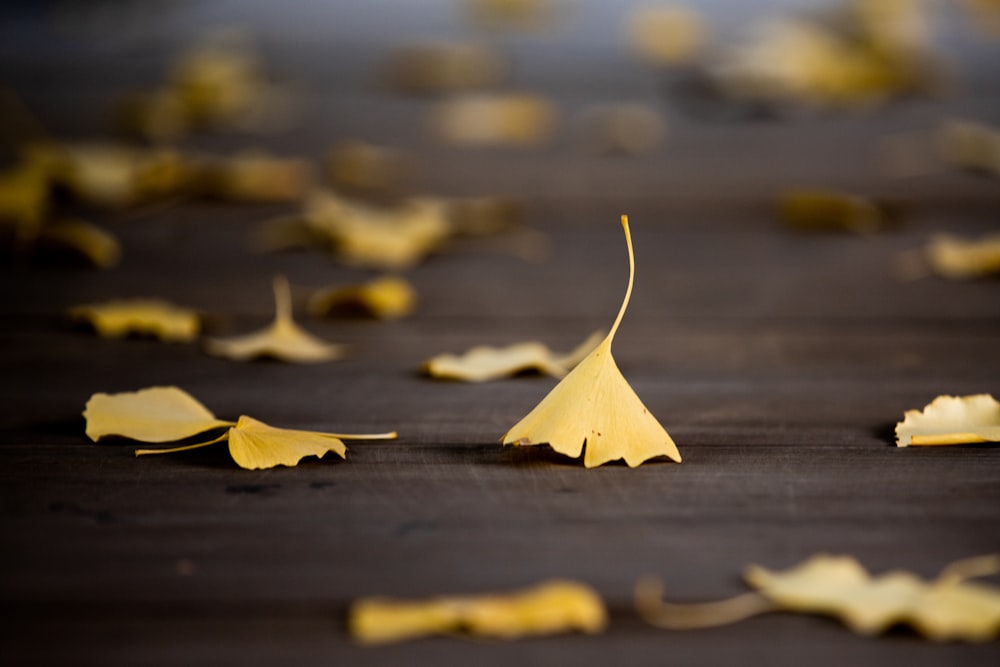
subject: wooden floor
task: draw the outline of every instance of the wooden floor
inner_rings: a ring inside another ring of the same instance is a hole
[[[962,52],[971,88],[954,98],[906,101],[873,114],[812,116],[776,121],[713,121],[687,115],[664,90],[670,88],[615,46],[617,20],[603,4],[581,13],[579,31],[513,41],[521,84],[551,93],[567,117],[589,103],[625,99],[655,104],[666,116],[671,133],[663,149],[641,159],[582,157],[566,128],[544,149],[465,152],[436,145],[419,132],[426,102],[391,96],[373,84],[373,71],[388,49],[406,39],[452,35],[460,29],[447,3],[316,6],[298,2],[286,13],[213,2],[164,7],[155,21],[75,19],[82,32],[70,34],[42,8],[11,9],[0,31],[0,76],[55,138],[108,137],[108,109],[122,89],[159,79],[170,56],[201,28],[240,20],[255,32],[275,73],[298,81],[309,99],[301,125],[274,137],[198,136],[189,145],[220,150],[252,144],[317,158],[338,141],[355,137],[409,149],[418,158],[420,189],[445,195],[507,195],[525,201],[525,223],[550,235],[552,251],[546,262],[524,262],[483,243],[459,244],[408,273],[422,300],[415,316],[395,323],[302,318],[310,332],[355,347],[349,360],[311,366],[230,362],[205,356],[198,345],[102,340],[66,321],[70,305],[123,296],[158,296],[203,310],[213,335],[249,331],[270,317],[272,276],[283,272],[298,291],[367,277],[318,253],[252,254],[247,239],[259,222],[293,207],[193,203],[135,214],[90,215],[122,238],[125,260],[108,273],[48,262],[5,266],[0,276],[0,657],[5,665],[427,664],[432,665],[667,664],[996,665],[999,645],[932,644],[903,629],[880,638],[859,637],[827,618],[775,614],[712,630],[670,633],[649,627],[634,614],[630,592],[640,574],[659,574],[672,601],[710,601],[744,592],[739,573],[751,562],[782,569],[819,552],[854,554],[875,573],[901,567],[929,577],[954,559],[1000,551],[1000,449],[993,446],[896,449],[893,424],[940,394],[1000,393],[1000,282],[894,279],[892,261],[942,230],[972,236],[997,230],[1000,199],[997,181],[944,170],[900,180],[881,170],[874,146],[886,134],[928,132],[954,114],[996,122],[1000,105],[997,43]],[[685,462],[653,461],[636,469],[614,464],[591,470],[544,447],[502,448],[498,439],[556,384],[550,377],[525,377],[476,385],[430,381],[416,371],[433,354],[531,339],[565,350],[613,320],[626,285],[627,261],[618,215],[630,214],[637,266],[635,293],[614,347],[621,372],[677,442]],[[130,442],[91,443],[84,435],[83,407],[90,394],[174,383],[226,418],[249,414],[274,425],[341,432],[399,430],[398,441],[351,444],[347,457],[252,473],[235,467],[223,450],[135,459]],[[566,636],[505,643],[440,637],[378,649],[357,646],[345,632],[350,601],[365,595],[423,596],[508,590],[553,577],[575,578],[595,586],[610,606],[611,626],[602,636]],[[898,230],[867,236],[793,233],[780,226],[770,208],[776,193],[798,186],[838,187],[905,200],[910,217]]]

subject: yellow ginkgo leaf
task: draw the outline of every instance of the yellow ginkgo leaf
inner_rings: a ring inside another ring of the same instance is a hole
[[[422,370],[431,377],[472,382],[481,382],[514,375],[527,371],[535,371],[561,378],[597,346],[603,338],[603,332],[596,332],[567,355],[557,355],[541,342],[523,342],[500,348],[485,346],[473,347],[461,355],[444,354],[433,357],[423,364]]]
[[[306,200],[304,217],[313,231],[330,242],[341,259],[347,264],[393,270],[407,269],[417,264],[449,238],[451,231],[446,207],[441,201],[424,198],[409,199],[398,206],[385,208],[366,205],[337,195],[331,192],[317,192]]]
[[[279,158],[260,151],[246,151],[228,158],[204,158],[200,164],[201,187],[210,195],[223,199],[242,202],[260,203],[297,201],[304,197],[311,187],[314,179],[312,164],[307,160],[296,158]]]
[[[121,244],[115,236],[105,230],[81,220],[67,220],[50,223],[44,226],[39,234],[39,241],[44,244],[54,244],[72,249],[96,267],[103,269],[110,269],[119,263],[122,253]]]
[[[522,591],[506,594],[438,598],[422,601],[403,601],[385,598],[365,598],[354,603],[349,613],[349,629],[355,640],[367,644],[381,644],[440,634],[462,631],[475,635],[509,640],[527,636],[554,634],[575,630],[593,634],[601,632],[607,626],[607,612],[601,597],[590,587],[578,582],[562,580],[553,580]]]
[[[381,277],[360,285],[333,287],[315,292],[309,299],[308,308],[313,315],[323,315],[342,308],[358,308],[378,319],[399,319],[413,312],[417,301],[417,295],[412,285],[401,277],[388,275]]]
[[[206,341],[206,351],[210,354],[240,361],[247,361],[262,357],[268,357],[295,363],[313,363],[339,359],[344,355],[344,346],[324,342],[303,330],[293,321],[290,290],[287,279],[283,276],[277,276],[274,281],[274,290],[276,305],[276,317],[268,327],[254,333],[226,338],[213,338]]]
[[[992,575],[1000,571],[1000,556],[992,555],[958,561],[945,568],[936,580],[927,581],[909,572],[899,570],[873,577],[852,557],[820,554],[789,570],[778,572],[754,565],[745,570],[745,580],[757,591],[723,601],[697,604],[675,604],[662,602],[662,586],[653,579],[640,580],[636,588],[636,606],[641,616],[653,625],[670,629],[702,628],[728,624],[762,613],[781,611],[823,614],[838,617],[855,632],[868,635],[881,633],[900,623],[907,623],[932,640],[988,641],[1000,632],[1000,590],[980,583],[968,582],[971,578]]]
[[[960,397],[943,395],[936,398],[922,410],[909,410],[904,413],[904,421],[897,423],[895,431],[898,447],[961,444],[988,442],[1000,442],[1000,404],[989,393]]]
[[[547,443],[556,451],[571,457],[579,457],[585,446],[584,465],[589,468],[623,458],[628,466],[635,467],[654,456],[666,456],[677,462],[682,461],[677,447],[667,432],[646,408],[622,375],[612,356],[611,344],[623,317],[631,295],[634,281],[634,256],[627,216],[621,216],[629,255],[629,280],[622,306],[607,337],[564,378],[532,411],[505,434],[502,440],[503,444],[528,445]]]
[[[242,468],[251,470],[272,468],[280,465],[294,467],[306,456],[321,458],[328,452],[333,452],[345,459],[347,449],[342,439],[367,440],[395,439],[398,435],[394,432],[375,434],[341,434],[289,429],[274,427],[244,415],[221,436],[206,442],[165,449],[138,449],[135,456],[172,453],[197,449],[228,440],[228,449],[234,461]]]
[[[82,305],[71,308],[68,313],[73,318],[89,322],[100,336],[108,338],[120,338],[132,333],[155,336],[166,342],[189,342],[197,337],[200,327],[200,321],[196,311],[175,305],[166,301],[157,299],[131,299],[127,300],[115,300],[103,303]]]
[[[190,437],[211,429],[233,425],[230,421],[219,420],[203,405],[184,391],[174,386],[146,388],[138,391],[114,394],[96,393],[88,400],[83,415],[86,420],[86,435],[95,441],[107,436],[119,436],[150,443],[169,442]]]

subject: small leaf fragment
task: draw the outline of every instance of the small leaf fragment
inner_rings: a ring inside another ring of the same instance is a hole
[[[302,199],[310,189],[314,180],[313,165],[305,159],[275,157],[263,151],[245,151],[227,158],[202,158],[199,163],[200,187],[209,195],[231,201],[255,203],[293,202]]]
[[[523,342],[500,348],[488,346],[475,346],[461,355],[446,354],[435,356],[424,363],[422,370],[431,377],[472,382],[481,382],[514,375],[529,370],[561,378],[600,343],[604,336],[602,332],[596,332],[568,355],[557,355],[541,342]]]
[[[802,189],[788,192],[781,197],[778,204],[778,211],[781,221],[788,227],[805,231],[843,231],[861,234],[875,232],[890,226],[900,217],[900,211],[890,203],[877,201],[854,195],[834,191]]]
[[[363,284],[333,287],[315,292],[309,299],[308,310],[312,315],[325,315],[342,308],[358,307],[377,319],[393,320],[401,318],[412,313],[416,306],[417,298],[416,292],[409,282],[398,276],[386,275]]]
[[[294,363],[316,363],[342,358],[345,352],[344,346],[324,342],[299,327],[292,318],[291,294],[287,279],[279,275],[274,281],[276,308],[275,318],[270,325],[259,331],[243,335],[226,338],[211,338],[206,340],[205,349],[209,354],[239,361],[247,361],[262,357],[267,357]]]
[[[231,426],[232,422],[217,419],[207,408],[187,393],[175,386],[145,388],[139,391],[114,394],[98,393],[91,396],[82,415],[86,418],[86,434],[93,442],[108,436],[119,436],[150,443],[169,442],[184,439],[215,428]]]
[[[904,413],[904,420],[895,426],[897,447],[963,444],[990,442],[1000,442],[1000,404],[988,393],[960,397],[943,395],[936,398],[922,410],[909,410]]]
[[[401,92],[415,94],[437,94],[487,88],[500,83],[506,76],[509,68],[505,58],[493,48],[476,43],[435,41],[402,46],[392,53],[386,66],[385,78],[392,87]]]
[[[508,594],[436,598],[423,601],[404,601],[385,598],[365,598],[354,602],[349,613],[349,629],[354,638],[365,645],[382,644],[461,631],[474,635],[510,640],[528,636],[556,634],[575,630],[593,634],[603,631],[607,624],[607,612],[601,597],[590,587],[578,582],[563,580],[552,580],[528,589]]]
[[[650,152],[660,144],[666,132],[666,126],[660,114],[646,104],[616,104],[595,106],[582,111],[577,120],[580,146],[588,153],[599,154],[643,155]]]
[[[634,257],[627,216],[621,216],[629,257],[629,280],[622,306],[607,337],[563,379],[534,409],[503,436],[502,443],[521,446],[547,443],[556,451],[574,458],[579,457],[585,446],[584,466],[590,468],[623,458],[629,467],[635,467],[655,456],[666,456],[679,463],[681,457],[671,437],[644,405],[622,375],[612,357],[611,346],[630,299],[634,278]]]
[[[190,342],[198,336],[200,325],[198,313],[191,309],[178,306],[160,299],[129,299],[127,300],[114,300],[103,303],[80,305],[70,309],[69,314],[72,318],[89,322],[100,336],[107,338],[120,338],[132,333],[154,336],[166,342]]]

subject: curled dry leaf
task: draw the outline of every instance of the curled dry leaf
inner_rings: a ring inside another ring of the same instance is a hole
[[[989,394],[962,396],[939,396],[922,410],[909,410],[904,413],[904,420],[895,426],[897,447],[963,444],[1000,441],[1000,404]]]
[[[550,137],[556,124],[556,112],[554,106],[542,96],[523,93],[504,94],[480,94],[461,96],[442,102],[431,111],[430,124],[433,134],[446,143],[469,146],[518,146],[523,147],[539,145]]]
[[[417,296],[415,289],[401,277],[389,275],[381,277],[360,285],[333,287],[315,292],[309,299],[308,310],[313,315],[326,315],[337,310],[358,308],[378,319],[394,320],[404,317],[412,313],[416,306]]]
[[[509,68],[506,59],[494,49],[482,44],[438,41],[409,45],[398,48],[390,57],[386,67],[385,76],[390,86],[402,92],[420,94],[447,93],[492,87],[501,82],[506,76]]]
[[[907,623],[932,640],[988,641],[1000,631],[1000,590],[968,579],[997,573],[1000,569],[1000,556],[987,556],[959,561],[948,566],[936,580],[926,581],[909,572],[896,570],[873,578],[853,557],[820,554],[789,570],[778,572],[754,565],[745,570],[745,579],[757,592],[718,602],[702,604],[672,604],[662,602],[660,582],[650,579],[641,580],[636,589],[636,605],[641,616],[651,624],[670,629],[687,629],[728,624],[760,613],[783,611],[823,614],[838,617],[854,631],[863,634],[878,634],[899,623]]]
[[[177,306],[161,299],[130,299],[75,306],[68,311],[72,318],[90,323],[100,336],[107,338],[120,338],[130,334],[150,335],[167,342],[190,342],[198,336],[200,325],[200,320],[197,312],[191,309]]]
[[[627,216],[621,216],[627,244],[630,268],[628,285],[622,306],[607,337],[564,378],[530,413],[507,432],[502,439],[503,444],[528,445],[547,443],[556,451],[574,458],[579,457],[585,446],[584,465],[589,469],[621,458],[632,468],[653,457],[666,456],[677,462],[682,461],[676,445],[666,431],[642,403],[620,372],[612,356],[611,346],[630,299],[634,280],[634,256]]]
[[[205,350],[210,354],[240,361],[248,361],[262,356],[295,363],[313,363],[340,359],[344,353],[344,347],[322,341],[300,328],[293,319],[290,290],[287,279],[279,275],[274,281],[276,312],[275,319],[268,327],[254,333],[226,338],[214,338],[206,340]]]
[[[86,420],[86,434],[93,442],[108,436],[119,436],[141,441],[155,443],[181,440],[215,428],[231,426],[234,422],[219,420],[203,405],[184,391],[174,386],[146,388],[138,391],[114,394],[96,393],[88,400],[83,415]]]
[[[593,634],[603,631],[607,624],[607,612],[601,597],[590,587],[574,581],[553,580],[519,592],[504,594],[436,598],[423,601],[404,601],[385,598],[365,598],[354,602],[349,613],[349,629],[355,640],[367,644],[381,644],[462,631],[470,634],[508,640],[528,636],[562,633],[575,630]]]
[[[432,358],[423,364],[422,370],[431,377],[472,382],[481,382],[514,375],[527,371],[535,371],[561,378],[595,348],[605,336],[602,332],[596,332],[567,355],[557,355],[541,342],[524,342],[501,348],[486,346],[473,347],[461,355],[444,354]]]
[[[707,41],[707,27],[702,18],[694,9],[678,4],[650,4],[635,8],[629,14],[625,22],[624,33],[630,47],[640,58],[653,65],[677,65],[687,63],[697,57]]]
[[[103,269],[109,269],[117,265],[120,260],[122,252],[121,245],[116,237],[107,231],[87,222],[79,220],[66,220],[49,223],[42,228],[38,240],[41,244],[51,244],[71,249],[96,267]]]

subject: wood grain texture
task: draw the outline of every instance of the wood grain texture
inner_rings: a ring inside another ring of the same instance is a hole
[[[309,289],[369,277],[316,252],[253,255],[247,241],[256,223],[291,209],[198,202],[128,214],[87,214],[122,238],[125,261],[110,273],[45,262],[5,265],[0,273],[0,633],[3,664],[151,664],[548,665],[552,664],[995,665],[998,646],[933,645],[902,629],[879,639],[857,637],[825,618],[773,615],[714,630],[670,634],[644,625],[631,609],[631,586],[645,572],[662,575],[672,600],[701,602],[743,592],[738,573],[750,562],[781,569],[820,551],[854,554],[875,573],[900,566],[928,577],[954,559],[1000,550],[1000,450],[995,445],[896,450],[892,424],[939,394],[1000,393],[1000,284],[995,280],[898,282],[889,269],[894,259],[941,229],[974,237],[997,229],[997,181],[946,172],[900,181],[880,173],[871,148],[886,132],[925,130],[956,110],[986,116],[996,108],[997,72],[973,59],[974,91],[956,100],[913,100],[871,115],[799,118],[783,122],[708,122],[685,115],[656,81],[604,42],[564,41],[565,51],[515,42],[524,82],[550,92],[566,113],[602,99],[635,98],[660,105],[671,122],[671,139],[662,152],[640,160],[589,158],[573,152],[568,134],[536,151],[458,151],[433,145],[418,131],[424,101],[389,97],[370,78],[387,47],[422,30],[456,31],[441,2],[420,13],[403,3],[384,29],[363,10],[325,35],[316,25],[332,11],[303,3],[278,19],[249,9],[243,19],[261,35],[269,63],[307,83],[312,105],[301,126],[265,141],[278,152],[318,157],[338,140],[357,136],[410,149],[421,161],[420,187],[447,195],[505,194],[525,201],[525,223],[551,235],[552,255],[543,263],[523,262],[480,242],[459,242],[408,274],[422,298],[416,316],[394,323],[301,317],[307,330],[355,349],[347,361],[311,366],[239,364],[208,357],[195,345],[101,340],[65,319],[68,306],[115,297],[157,296],[200,309],[213,336],[249,331],[270,319],[272,275],[287,274],[300,301]],[[635,293],[614,347],[623,374],[677,442],[685,461],[588,469],[543,447],[503,448],[498,438],[554,386],[552,378],[528,377],[477,385],[430,381],[416,371],[432,354],[532,339],[566,350],[614,318],[628,277],[619,214],[630,214],[637,262]],[[1,28],[0,73],[55,137],[102,136],[116,94],[159,77],[168,58],[215,8],[225,18],[233,8],[222,2],[179,8],[142,40],[53,37],[45,16],[23,9]],[[244,472],[220,449],[136,459],[127,441],[88,442],[80,414],[90,394],[178,384],[224,419],[247,414],[277,426],[330,431],[400,431],[398,442],[349,442],[347,460],[308,461],[293,469]],[[421,596],[506,590],[555,576],[578,578],[598,588],[612,608],[608,633],[501,643],[442,638],[377,649],[357,647],[346,635],[345,616],[350,600],[366,595]],[[773,219],[774,194],[802,184],[845,188],[907,200],[911,218],[898,230],[865,237],[792,233]],[[247,144],[246,136],[202,136],[191,144],[220,150]],[[592,30],[612,20],[603,4],[582,20]]]

